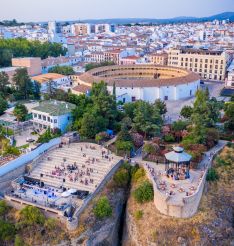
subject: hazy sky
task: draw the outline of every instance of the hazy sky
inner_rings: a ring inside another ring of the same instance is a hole
[[[136,17],[153,18],[167,18],[181,16],[199,16],[197,17],[207,16],[227,11],[234,11],[234,0],[0,0],[0,20],[16,18],[19,21],[37,21],[60,20],[74,20],[92,18],[92,19],[109,18],[132,18]]]

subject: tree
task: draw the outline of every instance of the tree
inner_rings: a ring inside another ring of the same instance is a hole
[[[81,135],[87,138],[94,138],[96,134],[100,132],[105,130],[107,124],[106,119],[101,116],[94,111],[90,111],[92,112],[86,112],[81,120],[80,125],[80,129],[79,131]]]
[[[74,75],[75,73],[72,67],[70,66],[57,66],[50,68],[48,72],[51,73],[56,73],[64,75]]]
[[[102,219],[106,217],[110,217],[112,214],[112,209],[109,201],[107,197],[105,196],[101,196],[103,197],[100,197],[95,206],[93,210],[95,215],[98,219]]]
[[[53,129],[53,131],[49,128],[41,135],[40,135],[37,141],[39,143],[46,143],[50,141],[50,140],[58,137],[61,136],[61,130],[57,128],[58,129]]]
[[[225,123],[225,127],[232,131],[234,130],[234,103],[228,103],[226,107],[225,108],[225,114],[228,118],[228,120],[226,124]]]
[[[18,69],[17,69],[13,77],[13,80],[15,84],[17,94],[19,98],[20,99],[24,99],[26,100],[30,98],[30,96],[32,96],[34,92],[34,86],[29,76],[26,68],[20,68]]]
[[[106,127],[109,129],[114,129],[115,127],[115,121],[118,115],[117,107],[116,102],[114,96],[109,94],[106,83],[103,81],[99,82],[101,83],[94,83],[92,87],[90,95],[91,99],[93,102],[93,106],[95,109],[97,114],[103,117],[106,121],[107,125]]]
[[[6,109],[7,109],[8,105],[7,101],[1,96],[0,97],[0,115],[2,115]]]
[[[166,103],[163,101],[159,99],[158,99],[154,102],[154,106],[157,108],[158,108],[160,115],[165,115],[167,111]]]
[[[31,206],[25,206],[20,212],[20,220],[27,225],[33,225],[37,224],[42,225],[45,223],[45,217],[37,207]]]
[[[7,73],[3,72],[0,72],[0,91],[3,95],[4,96],[5,96],[9,83],[9,75],[8,77]]]
[[[125,153],[129,153],[132,149],[133,147],[133,143],[130,141],[116,141],[116,145],[117,151],[121,151],[121,150],[125,152]]]
[[[142,101],[138,101],[136,105],[136,107],[133,113],[134,114],[133,123],[133,129],[139,133],[143,133],[144,137],[148,135],[153,136],[159,133],[161,129],[162,121],[162,119],[158,109],[152,105],[146,102]]]
[[[34,41],[30,41],[26,39],[21,38],[17,38],[15,39],[1,39],[0,42],[0,67],[12,66],[11,65],[11,61],[12,57],[40,57],[44,59],[50,56],[55,57],[66,54],[67,49],[62,46],[62,44],[46,42]]]
[[[144,143],[143,151],[148,154],[156,154],[159,149],[159,146],[156,144],[146,143],[145,145]]]
[[[186,106],[188,105],[184,106],[181,110],[180,115],[185,118],[188,119],[190,118],[193,112],[193,108],[190,106]]]
[[[21,121],[25,121],[27,117],[28,113],[28,111],[25,105],[21,104],[16,104],[16,105],[13,111],[14,116],[16,117],[18,122]]]

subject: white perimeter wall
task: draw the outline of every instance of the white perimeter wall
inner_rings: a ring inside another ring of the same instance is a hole
[[[200,80],[198,80],[193,82],[179,85],[175,86],[174,85],[170,86],[152,87],[116,87],[116,97],[120,96],[124,94],[128,94],[129,98],[135,97],[137,101],[138,100],[142,100],[147,101],[152,103],[157,99],[165,100],[165,96],[169,98],[166,100],[177,100],[190,97],[195,95],[196,91],[199,89],[200,85]],[[111,94],[113,90],[112,86],[108,86],[108,89]],[[191,90],[191,95],[190,93]]]

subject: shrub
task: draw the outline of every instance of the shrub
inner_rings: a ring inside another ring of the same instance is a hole
[[[141,210],[137,210],[134,215],[137,220],[140,220],[143,216],[143,211]]]
[[[122,168],[118,170],[115,174],[113,178],[113,179],[115,183],[118,187],[125,187],[128,183],[130,179],[130,177],[129,173],[127,169]]]
[[[164,138],[165,142],[174,142],[175,140],[174,136],[172,135],[165,135]]]
[[[214,181],[218,180],[219,178],[218,174],[214,168],[210,168],[207,173],[206,180],[209,181],[213,182]]]
[[[95,215],[98,219],[102,219],[106,217],[110,217],[112,214],[112,209],[109,201],[107,197],[105,196],[101,196],[103,197],[100,197],[95,206],[93,210]]]
[[[11,238],[14,238],[15,234],[15,229],[14,225],[3,220],[0,220],[0,245],[7,245],[9,244],[4,244],[3,242],[9,241],[13,239]],[[1,244],[2,242],[3,244]]]
[[[148,181],[146,181],[136,189],[133,193],[133,195],[136,201],[140,203],[148,202],[149,201],[153,200],[154,194],[153,188],[152,184]]]
[[[31,206],[27,206],[21,210],[20,213],[20,218],[24,224],[25,223],[27,225],[33,225],[38,224],[43,225],[45,221],[45,217],[37,207]]]
[[[138,148],[142,146],[144,142],[144,140],[143,136],[138,133],[132,133],[131,135],[134,146]]]
[[[4,200],[1,200],[0,203],[0,216],[4,216],[8,210],[9,208],[7,204]]]
[[[17,234],[15,237],[15,239],[14,246],[24,246],[27,244],[24,244],[24,242],[22,238]]]
[[[136,182],[141,179],[141,178],[145,176],[145,172],[144,168],[139,168],[133,175],[133,180]]]

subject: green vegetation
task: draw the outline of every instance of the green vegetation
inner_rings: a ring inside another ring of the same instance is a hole
[[[161,99],[157,99],[154,103],[154,105],[157,109],[158,108],[160,115],[165,115],[167,113],[167,109],[166,104],[165,102],[160,100]]]
[[[152,184],[148,181],[144,181],[141,185],[137,187],[133,193],[133,195],[135,199],[138,203],[142,203],[147,202],[153,200],[154,194],[153,188]]]
[[[94,207],[93,211],[95,215],[98,219],[102,219],[106,217],[110,217],[112,214],[112,209],[109,201],[107,197],[105,196],[103,196],[99,198],[95,206]]]
[[[185,149],[189,150],[189,148],[196,144],[206,144],[209,135],[211,136],[214,132],[211,135],[211,131],[207,130],[210,128],[213,128],[218,121],[220,117],[220,109],[222,108],[222,104],[220,104],[215,98],[209,99],[208,94],[206,91],[198,90],[196,94],[196,100],[195,100],[190,119],[190,124],[188,128],[188,133],[183,139],[182,144],[185,148]],[[216,136],[214,143],[217,139]]]
[[[37,208],[33,206],[25,206],[20,212],[20,220],[23,224],[28,225],[33,225],[37,224],[42,225],[45,223],[45,217],[38,208]]]
[[[0,244],[2,241],[2,243],[7,245],[8,242],[12,241],[12,237],[13,239],[15,235],[15,228],[13,224],[6,221],[0,219]]]
[[[184,106],[181,110],[180,115],[187,119],[189,119],[191,116],[193,112],[193,108],[190,106],[186,106],[188,105]]]
[[[207,173],[206,179],[207,181],[211,181],[211,182],[215,181],[219,179],[219,177],[216,170],[214,168],[210,168]]]
[[[164,141],[167,142],[175,142],[175,139],[173,135],[167,134],[169,135],[165,135],[164,137]]]
[[[26,120],[28,113],[28,111],[25,105],[21,104],[16,104],[15,109],[14,107],[13,113],[19,123],[20,120],[21,122]]]
[[[6,109],[7,109],[8,105],[7,101],[1,96],[0,97],[0,115],[2,115]]]
[[[139,170],[138,168],[134,174],[133,173],[132,179],[134,182],[138,182],[139,181],[143,178],[144,178],[146,174],[144,168],[139,168]]]
[[[48,72],[51,73],[56,73],[64,75],[74,75],[75,73],[72,67],[70,66],[57,66],[50,68]]]
[[[35,82],[33,83],[30,78],[29,76],[26,68],[20,68],[16,70],[16,72],[13,77],[13,80],[15,84],[15,86],[13,89],[12,94],[13,92],[13,98],[11,99],[18,100],[38,99],[40,99],[40,84]]]
[[[11,58],[14,57],[40,57],[44,59],[50,56],[55,57],[66,54],[66,49],[62,47],[62,45],[57,43],[43,42],[43,43],[39,41],[30,41],[26,39],[18,38],[16,39],[0,39],[0,67],[4,67],[11,66]]]
[[[115,64],[114,62],[110,62],[106,61],[107,62],[95,63],[90,63],[85,66],[85,70],[86,72],[92,69],[104,66],[116,65]]]
[[[115,182],[116,186],[121,187],[125,187],[129,184],[130,178],[130,174],[128,170],[124,168],[120,168],[115,174],[113,178],[114,182]]]
[[[2,135],[0,138],[0,146],[1,154],[2,156],[6,156],[11,154],[16,156],[20,155],[20,153],[19,149],[15,147],[10,145],[10,141],[4,137]]]
[[[225,128],[229,130],[230,131],[234,131],[234,102],[232,102],[225,105],[225,114],[228,118],[227,122],[225,124]]]
[[[46,219],[41,210],[35,207],[31,206],[25,206],[22,210],[18,211],[8,206],[5,201],[0,201],[0,245],[11,245],[20,246],[39,245],[46,244],[51,245],[55,245],[59,243],[66,235],[65,231],[61,229],[61,224],[55,219],[50,218]]]
[[[143,216],[143,211],[141,210],[137,210],[134,215],[136,219],[136,220],[140,220]]]
[[[40,135],[37,141],[39,143],[46,143],[50,141],[50,140],[58,137],[61,136],[61,131],[58,129],[54,129],[53,131],[49,128],[41,135]]]

